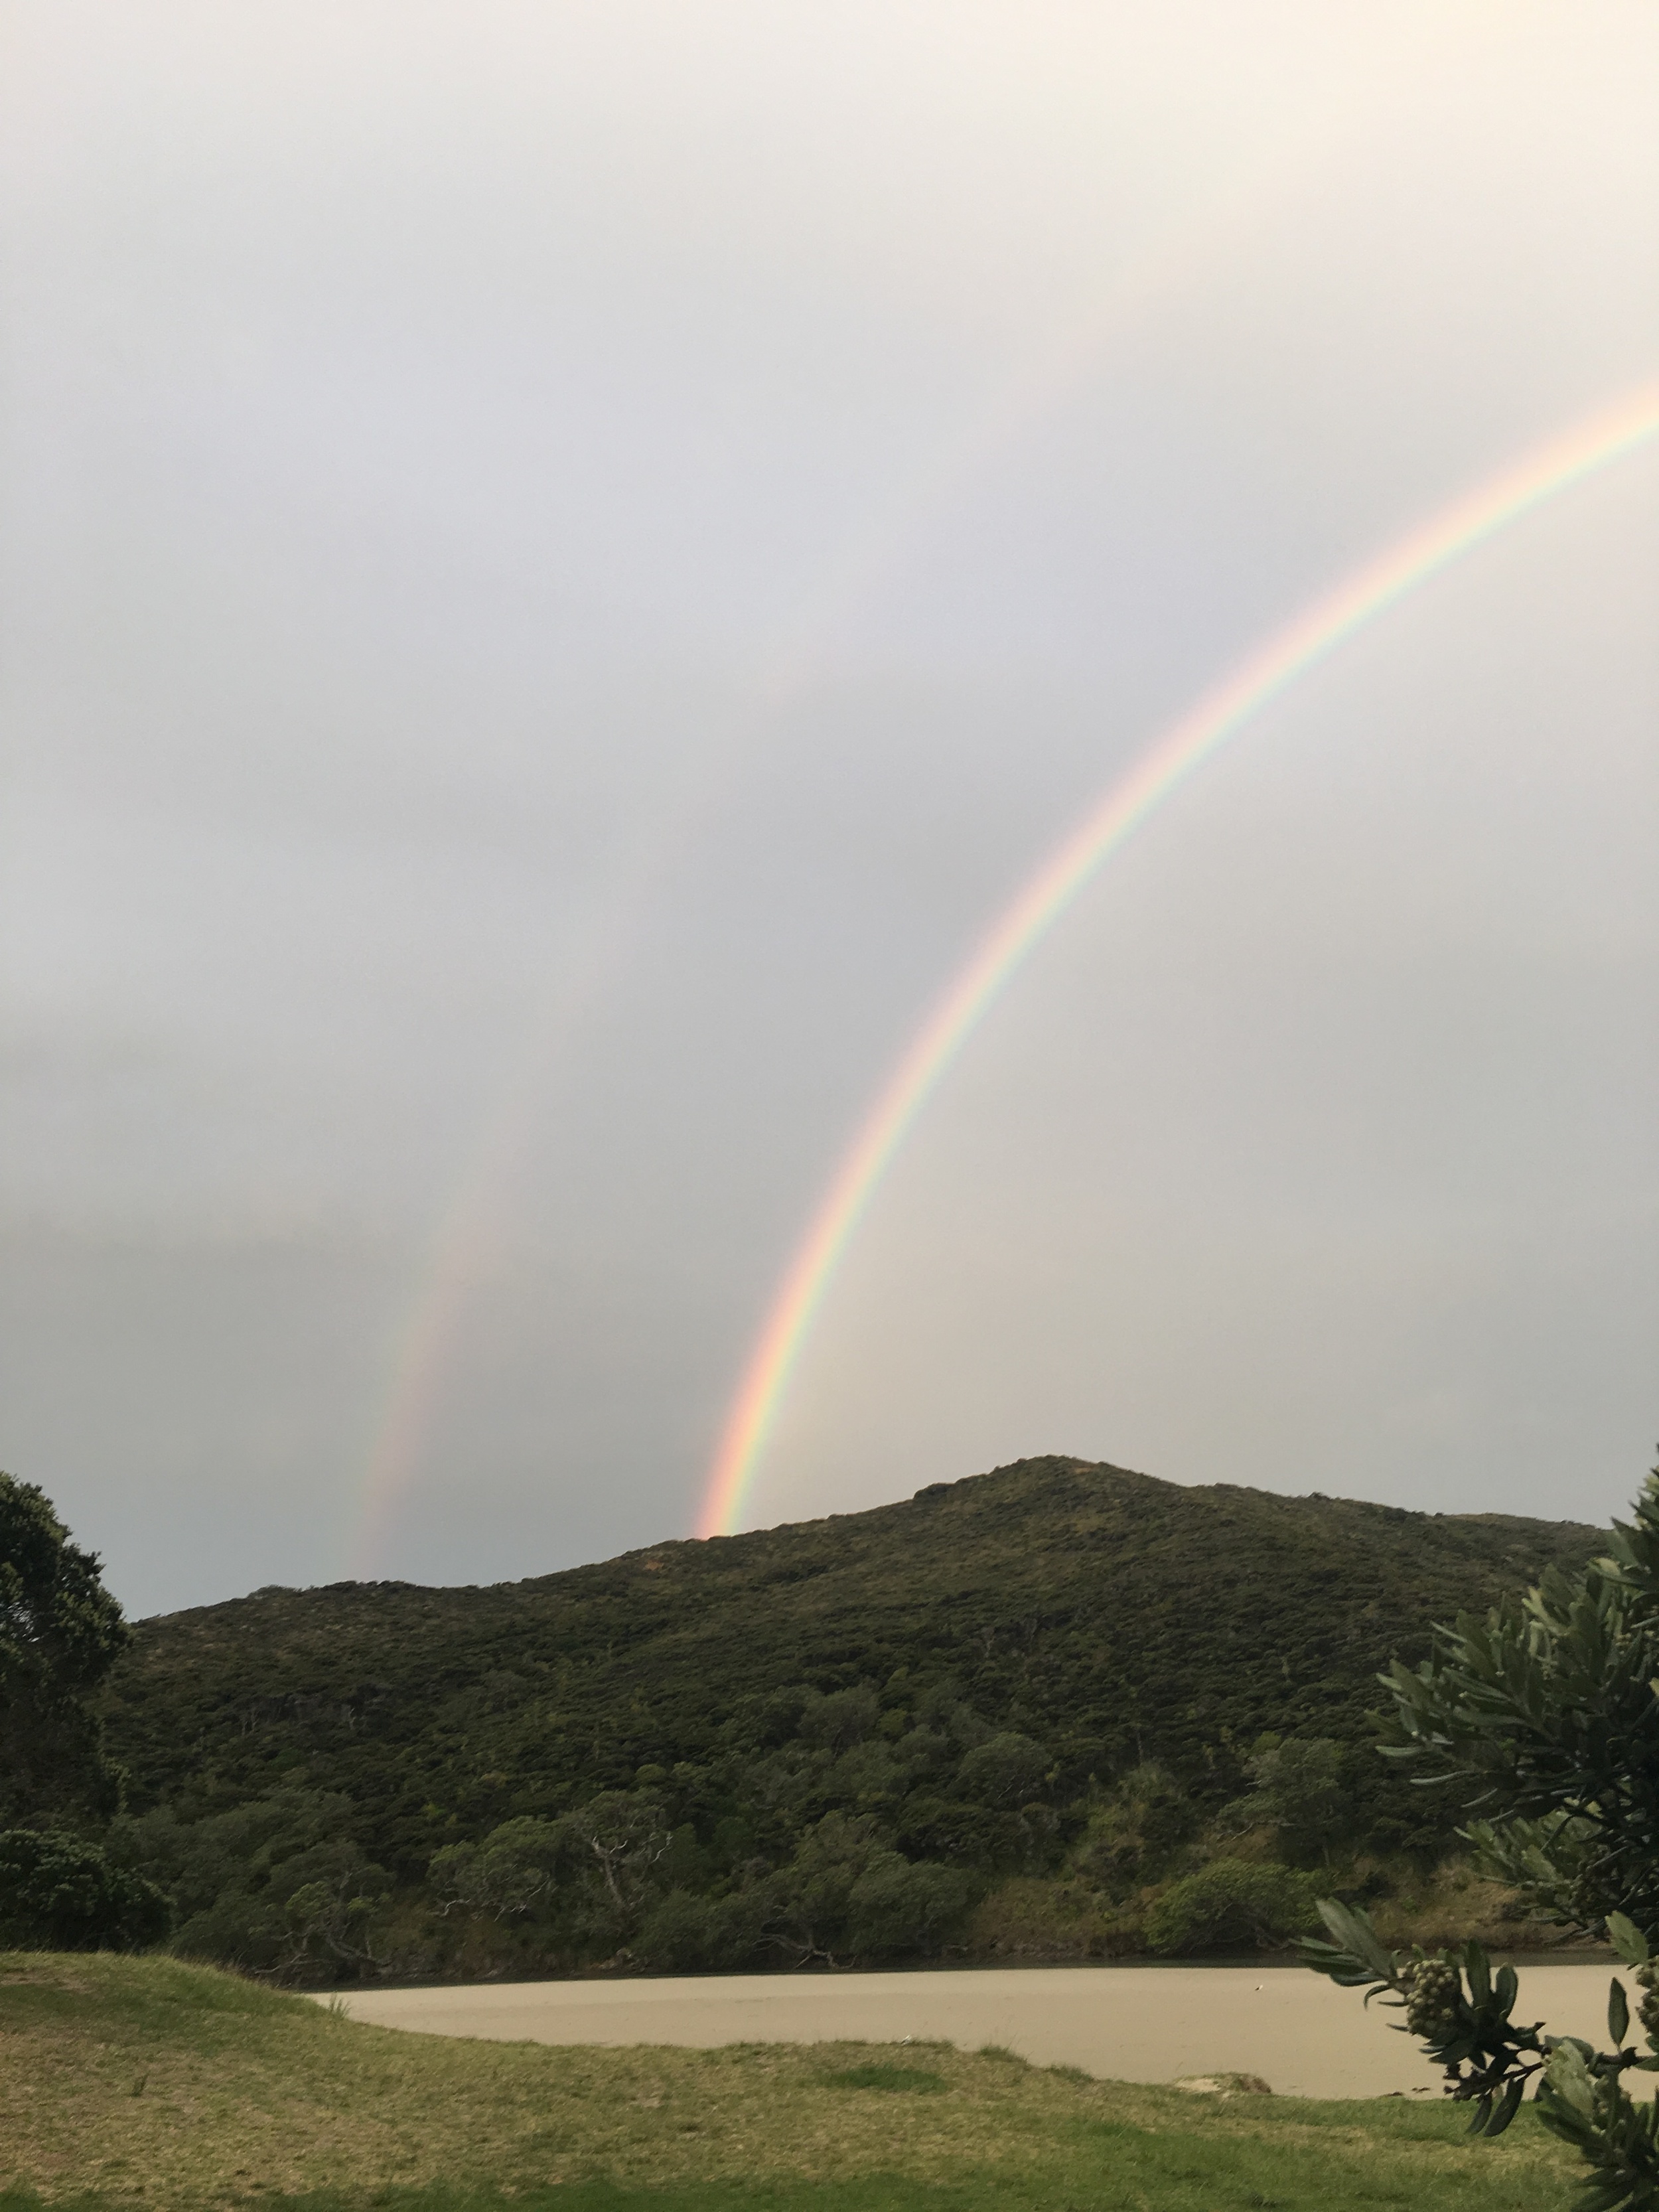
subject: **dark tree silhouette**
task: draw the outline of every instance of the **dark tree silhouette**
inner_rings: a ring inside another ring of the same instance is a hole
[[[91,1703],[129,1639],[119,1604],[101,1585],[99,1558],[75,1545],[41,1489],[0,1473],[0,1829],[106,1816],[118,1809],[120,1783],[103,1756],[101,1728]]]

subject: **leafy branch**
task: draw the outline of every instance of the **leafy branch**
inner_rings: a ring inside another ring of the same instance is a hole
[[[1518,1986],[1511,1967],[1493,1971],[1478,1943],[1435,1955],[1384,1952],[1365,1914],[1329,1899],[1319,1905],[1330,1940],[1303,1946],[1310,1967],[1405,2010],[1403,2031],[1417,2036],[1445,2073],[1448,2094],[1475,2106],[1470,2132],[1493,2136],[1510,2126],[1534,2081],[1533,2106],[1541,2123],[1577,2150],[1589,2169],[1582,2212],[1659,2212],[1659,2103],[1633,2101],[1624,2083],[1631,2071],[1659,2071],[1659,1967],[1646,1931],[1659,1928],[1659,1471],[1645,1484],[1630,1524],[1614,1524],[1608,1553],[1574,1577],[1552,1571],[1527,1595],[1437,1632],[1434,1654],[1415,1669],[1396,1662],[1382,1679],[1395,1705],[1382,1730],[1383,1753],[1413,1767],[1417,1782],[1456,1784],[1473,1820],[1463,1831],[1485,1869],[1514,1884],[1535,1911],[1563,1926],[1605,1935],[1641,1991],[1638,2009],[1649,2056],[1627,2041],[1631,2001],[1616,1975],[1608,1993],[1608,2051],[1512,2021]]]

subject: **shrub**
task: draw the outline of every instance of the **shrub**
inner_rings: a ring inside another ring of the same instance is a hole
[[[231,1886],[201,1911],[190,1914],[179,1928],[171,1948],[179,1958],[230,1965],[234,1968],[258,1972],[274,1969],[287,1948],[288,1928],[283,1907],[268,1891],[256,1894]]]
[[[1199,1825],[1199,1813],[1181,1785],[1159,1765],[1146,1761],[1127,1772],[1093,1816],[1072,1858],[1077,1872],[1120,1899],[1163,1869],[1172,1853],[1194,1836]]]
[[[812,1695],[805,1702],[798,1726],[799,1735],[809,1743],[838,1752],[847,1750],[874,1731],[880,1717],[879,1699],[867,1685],[825,1695]]]
[[[163,1941],[171,1926],[172,1907],[165,1893],[143,1876],[112,1864],[102,1849],[64,1836],[14,1828],[0,1833],[0,1943],[9,1948],[65,1950],[142,1948]]]
[[[963,1796],[998,1805],[1020,1805],[1042,1786],[1048,1766],[1048,1756],[1041,1746],[1022,1734],[1006,1732],[995,1735],[965,1754],[958,1769],[957,1787]]]
[[[797,1952],[801,1961],[815,1957],[830,1960],[847,1950],[850,1942],[848,1926],[853,1889],[874,1859],[883,1855],[871,1818],[831,1812],[805,1836],[792,1863],[771,1876],[765,1885],[767,1936],[778,1948]]]
[[[992,1811],[986,1807],[919,1792],[908,1798],[898,1811],[896,1839],[908,1856],[987,1868],[1018,1860],[1022,1842],[1017,1817]]]
[[[959,1870],[931,1863],[911,1863],[895,1853],[884,1852],[873,1860],[853,1886],[849,1901],[848,1934],[851,1948],[859,1955],[933,1954],[962,1921],[972,1897],[970,1877]]]
[[[1139,1927],[1084,1885],[1030,1876],[1015,1876],[997,1885],[975,1905],[965,1930],[964,1942],[970,1951],[1005,1957],[1078,1958],[1110,1956],[1141,1948]]]
[[[1253,1789],[1230,1808],[1230,1819],[1237,1832],[1255,1825],[1272,1829],[1278,1850],[1287,1858],[1304,1862],[1328,1856],[1332,1844],[1352,1823],[1352,1797],[1343,1785],[1341,1747],[1334,1741],[1322,1738],[1280,1740],[1270,1735],[1260,1739],[1244,1766]]]
[[[632,1948],[635,1955],[645,1964],[672,1972],[705,1968],[717,1962],[718,1935],[714,1909],[710,1900],[679,1888],[663,1896],[650,1911]]]
[[[226,1863],[223,1884],[191,1908],[209,1886],[201,1880],[201,1866],[212,1867],[215,1838],[202,1838],[203,1859],[190,1851],[198,1832],[219,1824],[205,1821],[181,1829],[173,1841],[184,1854],[186,1879],[178,1888],[183,1919],[173,1947],[181,1956],[212,1960],[283,1979],[312,1981],[381,1964],[369,1931],[391,1889],[389,1877],[347,1837],[326,1834],[304,1844],[305,1826],[297,1821],[269,1826],[283,1809],[269,1802],[246,1810],[262,1813],[266,1819],[241,1835],[219,1838],[245,1845],[263,1830],[264,1841]],[[235,1815],[219,1816],[228,1826]],[[165,1833],[150,1838],[166,1844]]]
[[[1312,1887],[1307,1878],[1281,1865],[1221,1858],[1176,1882],[1151,1905],[1145,1924],[1147,1944],[1153,1952],[1176,1955],[1246,1945],[1266,1948],[1285,1941],[1316,1923]]]
[[[468,1842],[446,1846],[432,1856],[427,1878],[441,1901],[440,1910],[446,1913],[455,1907],[501,1919],[525,1914],[544,1900],[552,1887],[552,1868],[561,1844],[561,1834],[555,1823],[524,1816],[499,1825],[480,1844]]]

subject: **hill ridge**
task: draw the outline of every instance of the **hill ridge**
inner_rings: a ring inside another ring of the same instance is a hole
[[[1606,1531],[1591,1524],[1547,1521],[1492,1510],[1447,1513],[1316,1491],[1289,1492],[1224,1482],[1181,1483],[1108,1462],[1091,1462],[1067,1455],[1039,1455],[966,1476],[924,1484],[908,1497],[763,1528],[705,1537],[665,1537],[607,1558],[485,1583],[425,1583],[401,1578],[346,1578],[311,1585],[265,1585],[237,1595],[145,1617],[135,1625],[143,1630],[268,1598],[362,1592],[485,1594],[543,1587],[647,1560],[727,1547],[757,1547],[904,1513],[924,1500],[940,1499],[1010,1475],[1027,1476],[1049,1468],[1070,1474],[1106,1475],[1199,1500],[1242,1499],[1274,1506],[1326,1505],[1397,1522],[1520,1532],[1559,1531],[1604,1541]]]
[[[861,1510],[704,1540],[670,1539],[605,1560],[487,1586],[358,1582],[258,1593],[141,1622],[113,1680],[106,1713],[112,1752],[127,1768],[137,1850],[185,1859],[210,1833],[265,1867],[285,1822],[321,1865],[325,1834],[341,1838],[412,1899],[428,1899],[434,1852],[477,1846],[504,1822],[568,1823],[586,1804],[617,1793],[676,1839],[651,1881],[693,1899],[744,1899],[833,1832],[914,1869],[984,1882],[1089,1866],[1121,1888],[1177,1863],[1146,1847],[1103,1861],[1086,1841],[1155,1768],[1182,1835],[1243,1796],[1261,1743],[1287,1738],[1338,1760],[1345,1831],[1353,1848],[1432,1857],[1448,1846],[1455,1811],[1408,1789],[1372,1752],[1368,1719],[1381,1667],[1426,1650],[1431,1626],[1599,1552],[1602,1531],[1501,1514],[1449,1515],[1221,1483],[1183,1486],[1110,1464],[1047,1454]],[[570,1901],[561,1944],[616,1946],[617,1929]]]

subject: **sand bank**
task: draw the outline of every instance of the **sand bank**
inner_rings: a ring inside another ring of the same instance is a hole
[[[560,2044],[715,2045],[745,2041],[947,2039],[965,2048],[1002,2045],[1041,2064],[1070,2063],[1099,2076],[1153,2082],[1227,2071],[1259,2075],[1278,2093],[1328,2097],[1439,2093],[1439,2075],[1389,2023],[1399,2016],[1297,1967],[1075,1967],[873,1973],[775,1975],[502,1984],[349,1993],[344,2000],[352,2018],[436,2034]],[[1516,2018],[1603,2043],[1609,1968],[1597,1966],[1522,1965]]]

